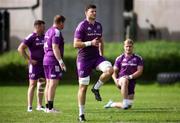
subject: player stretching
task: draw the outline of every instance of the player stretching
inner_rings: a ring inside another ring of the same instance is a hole
[[[29,86],[27,95],[28,97],[28,108],[27,110],[28,112],[32,112],[32,105],[34,93],[34,91],[37,83],[37,106],[36,110],[44,110],[44,108],[42,105],[42,104],[44,89],[43,87],[45,83],[44,77],[43,60],[44,52],[43,48],[44,44],[44,38],[45,22],[41,20],[36,20],[34,23],[34,32],[24,39],[22,43],[19,45],[18,50],[21,55],[27,60],[28,60],[29,66]],[[28,47],[30,56],[26,51],[26,50]]]
[[[102,101],[101,97],[99,93],[99,89],[111,76],[113,72],[113,69],[111,63],[104,58],[103,55],[103,46],[102,31],[102,27],[100,23],[96,21],[95,22],[96,16],[96,6],[94,5],[88,5],[85,11],[86,19],[81,22],[80,22],[75,31],[74,38],[74,47],[79,49],[77,59],[77,65],[79,81],[78,101],[79,109],[79,121],[84,122],[82,121],[86,121],[84,113],[85,114],[84,110],[85,106],[86,94],[87,88],[89,84],[90,80],[90,76],[92,69],[96,69],[101,71],[103,72],[96,83],[91,90],[94,94],[97,101]]]
[[[48,104],[46,104],[47,112],[48,113],[58,113],[58,110],[55,110],[54,106],[54,100],[56,88],[60,79],[62,76],[62,71],[66,71],[66,67],[63,61],[64,45],[64,40],[61,31],[64,27],[65,17],[64,17],[60,15],[56,15],[54,18],[54,22],[53,26],[49,28],[45,34],[45,41],[44,48],[45,52],[43,64],[44,66],[45,75],[47,84],[46,85],[47,94]]]
[[[131,107],[132,106],[135,92],[134,91],[135,89],[136,79],[142,75],[143,71],[143,61],[141,57],[133,53],[133,41],[130,39],[128,39],[124,41],[124,53],[115,59],[114,70],[113,76],[112,76],[114,81],[117,86],[121,91],[122,97],[123,97],[123,101],[121,102],[114,102],[110,100],[104,107],[107,108],[115,107],[118,108],[127,109]]]

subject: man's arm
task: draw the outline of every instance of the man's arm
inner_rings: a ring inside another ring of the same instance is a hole
[[[123,77],[126,78],[130,80],[131,79],[135,79],[141,76],[143,72],[143,66],[138,66],[137,69],[137,71],[130,75],[127,75]]]
[[[133,80],[134,79],[135,79],[141,76],[143,72],[143,66],[138,66],[137,69],[137,71],[131,75]]]
[[[99,41],[99,53],[102,57],[104,54],[104,43],[102,38],[100,38]]]
[[[73,43],[74,48],[84,48],[85,47],[85,43],[81,41],[81,39],[74,38],[74,45]],[[90,43],[91,43],[91,42],[90,41]]]
[[[81,42],[83,41],[80,39],[74,38],[74,45],[73,43],[74,48],[82,48],[90,46],[94,46],[99,47],[99,40],[96,38],[90,41]]]
[[[117,78],[119,70],[116,66],[113,67],[114,71],[112,77],[115,83],[117,84]]]
[[[57,59],[62,70],[66,71],[66,67],[61,57],[61,54],[58,44],[53,43],[52,46],[53,52],[55,56],[56,60]]]
[[[26,50],[28,47],[26,44],[22,43],[21,43],[18,48],[18,50],[19,54],[25,58],[29,63],[33,64],[33,65],[37,63],[37,61],[33,60],[31,60],[29,56],[26,51]]]
[[[18,48],[18,50],[19,54],[25,58],[25,59],[29,60],[30,58],[28,54],[26,52],[27,47],[28,49],[27,45],[26,45],[23,43],[21,43]]]

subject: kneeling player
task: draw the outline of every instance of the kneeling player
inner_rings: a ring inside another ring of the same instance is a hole
[[[105,108],[109,108],[114,107],[118,108],[127,109],[131,107],[132,106],[135,92],[134,93],[135,88],[135,84],[136,84],[135,80],[142,75],[143,71],[143,61],[141,57],[133,53],[133,41],[130,39],[128,39],[124,41],[124,53],[118,57],[116,59],[114,66],[114,72],[112,76],[115,83],[120,90],[123,98],[123,101],[121,102],[114,102],[111,100],[103,107]]]

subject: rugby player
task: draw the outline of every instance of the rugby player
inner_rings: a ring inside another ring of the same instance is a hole
[[[111,100],[103,107],[105,108],[111,108],[113,107],[125,109],[131,108],[134,99],[135,89],[136,79],[142,75],[143,71],[143,61],[142,57],[134,53],[133,52],[133,48],[134,42],[130,39],[128,39],[124,41],[124,53],[117,57],[114,64],[114,72],[112,76],[113,79],[115,83],[120,90],[121,94],[123,98],[122,102],[114,102]]]
[[[86,93],[90,80],[90,75],[93,69],[95,69],[103,72],[100,76],[98,81],[97,81],[91,90],[93,94],[94,94],[97,101],[101,101],[102,99],[99,92],[99,88],[108,80],[112,77],[113,69],[111,63],[104,58],[103,55],[103,50],[102,25],[98,22],[96,20],[96,6],[94,5],[88,5],[85,10],[86,19],[80,22],[75,31],[74,36],[74,48],[78,48],[77,65],[79,84],[78,96],[79,116],[79,121],[84,122],[82,121],[86,121],[85,116],[85,109]]]
[[[43,62],[45,75],[46,81],[47,82],[46,86],[47,96],[48,104],[46,104],[46,108],[47,108],[46,112],[49,113],[58,113],[59,111],[54,108],[54,102],[55,92],[59,82],[62,76],[62,72],[65,71],[66,71],[66,67],[63,61],[64,47],[64,38],[63,38],[61,30],[64,28],[65,17],[61,15],[56,15],[54,18],[53,26],[49,28],[45,34],[45,42],[44,47],[45,53]]]
[[[44,52],[43,48],[44,44],[44,36],[45,26],[45,22],[41,20],[36,20],[34,23],[34,29],[33,33],[29,34],[30,35],[26,37],[19,46],[18,48],[18,52],[28,61],[29,65],[29,86],[27,95],[28,99],[28,106],[27,110],[28,112],[32,112],[32,105],[34,93],[34,91],[37,83],[37,110],[44,110],[44,106],[43,108],[42,103],[44,93],[44,89],[43,86],[45,86],[44,72],[43,65],[43,60]],[[27,48],[29,52],[26,51]]]

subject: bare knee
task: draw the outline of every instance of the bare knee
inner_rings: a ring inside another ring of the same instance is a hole
[[[108,67],[105,73],[109,76],[113,76],[112,75],[114,71],[112,67]]]
[[[123,79],[122,83],[121,81],[121,86],[126,87],[128,87],[129,83],[130,82],[126,79]]]
[[[35,89],[36,85],[36,82],[32,81],[34,82],[30,81],[29,85],[29,89]]]
[[[79,92],[84,93],[86,93],[87,90],[87,86],[83,85],[80,85],[79,88]]]

